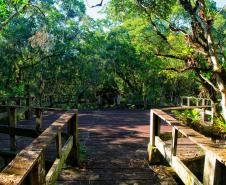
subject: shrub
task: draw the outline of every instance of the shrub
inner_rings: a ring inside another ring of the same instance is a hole
[[[181,120],[184,124],[188,125],[197,126],[197,124],[199,124],[201,120],[200,113],[199,111],[194,109],[192,110],[188,109],[190,110],[185,110],[181,111],[175,110],[172,111],[179,120]]]

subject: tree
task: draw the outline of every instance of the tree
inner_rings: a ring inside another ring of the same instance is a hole
[[[196,76],[208,93],[210,98],[213,100],[216,112],[216,116],[226,119],[226,76],[225,57],[223,49],[225,43],[219,42],[222,36],[221,30],[225,30],[225,23],[220,27],[214,23],[225,18],[225,14],[224,10],[217,10],[214,1],[195,0],[197,1],[183,0],[160,1],[138,0],[137,1],[129,0],[123,1],[113,0],[110,5],[110,9],[120,14],[116,16],[120,20],[128,19],[128,17],[141,17],[149,22],[152,30],[154,30],[158,38],[162,40],[160,43],[156,43],[156,49],[152,51],[156,56],[160,57],[176,59],[184,62],[184,68],[171,68],[173,71],[182,72],[192,70],[196,75]],[[222,110],[221,115],[217,96],[220,93]],[[180,42],[181,44],[175,46],[175,44]]]

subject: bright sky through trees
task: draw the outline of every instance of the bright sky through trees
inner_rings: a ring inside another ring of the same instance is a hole
[[[103,6],[100,7],[90,8],[92,6],[97,4],[101,2],[101,0],[86,0],[86,6],[87,10],[86,14],[95,19],[101,19],[105,17],[106,16],[102,13],[100,13],[101,10]],[[217,7],[222,7],[226,4],[226,0],[215,0],[216,4],[217,2]],[[108,1],[111,1],[109,0],[104,0],[103,3],[104,6]]]

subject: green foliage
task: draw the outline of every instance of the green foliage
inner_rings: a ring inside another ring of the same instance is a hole
[[[223,138],[225,139],[226,137],[226,121],[218,118],[217,117],[214,121],[214,128],[215,132]]]
[[[178,119],[182,121],[184,124],[188,125],[197,126],[198,123],[199,125],[201,120],[200,116],[200,112],[198,110],[192,109],[189,109],[181,111],[175,110],[172,111]]]
[[[21,6],[28,4],[28,0],[0,0],[0,19],[3,18],[4,18],[10,14],[14,9],[18,9]]]

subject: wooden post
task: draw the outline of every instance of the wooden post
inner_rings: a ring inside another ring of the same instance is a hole
[[[26,107],[28,108],[25,112],[25,118],[26,120],[30,120],[31,119],[31,115],[30,102],[30,96],[27,96],[26,99]]]
[[[16,137],[14,131],[17,125],[16,112],[16,107],[10,107],[9,110],[9,120],[10,136],[10,149],[14,151],[16,150]]]
[[[177,148],[178,133],[178,130],[174,127],[172,127],[172,138],[171,153],[171,160],[173,156],[176,156]]]
[[[205,157],[204,169],[203,180],[203,184],[206,185],[222,185],[224,184],[226,179],[225,177],[226,167],[218,161],[217,160],[215,154],[211,152],[206,152]]]
[[[182,107],[183,105],[183,97],[180,97],[180,103]]]
[[[213,101],[211,101],[211,124],[214,124],[214,114],[216,110],[215,109]]]
[[[41,154],[39,158],[36,163],[32,169],[32,170],[29,175],[29,184],[32,185],[44,185],[45,183],[45,178],[46,180],[45,175],[46,175],[45,166],[45,161],[44,154]]]
[[[187,106],[190,106],[190,97],[187,97]]]
[[[202,99],[202,106],[205,106],[205,99]]]
[[[68,159],[70,163],[70,165],[74,166],[78,166],[79,162],[79,145],[78,128],[78,113],[76,109],[75,117],[74,115],[70,121],[69,120],[68,127],[69,125],[68,130],[70,136],[73,136],[73,146],[69,155],[69,158]]]
[[[196,98],[196,106],[199,106],[199,98]]]
[[[62,140],[61,133],[59,130],[56,137],[56,156],[57,158],[61,158],[62,150]]]
[[[201,121],[204,122],[205,122],[205,108],[202,108],[200,113]]]
[[[150,141],[148,146],[149,162],[153,162],[154,154],[156,153],[155,144],[155,136],[158,136],[160,132],[160,124],[158,116],[155,114],[154,113],[152,109],[150,112]]]
[[[35,110],[36,120],[35,118],[36,126],[36,131],[39,131],[37,132],[41,131],[43,120],[42,109],[40,108],[36,108]]]

